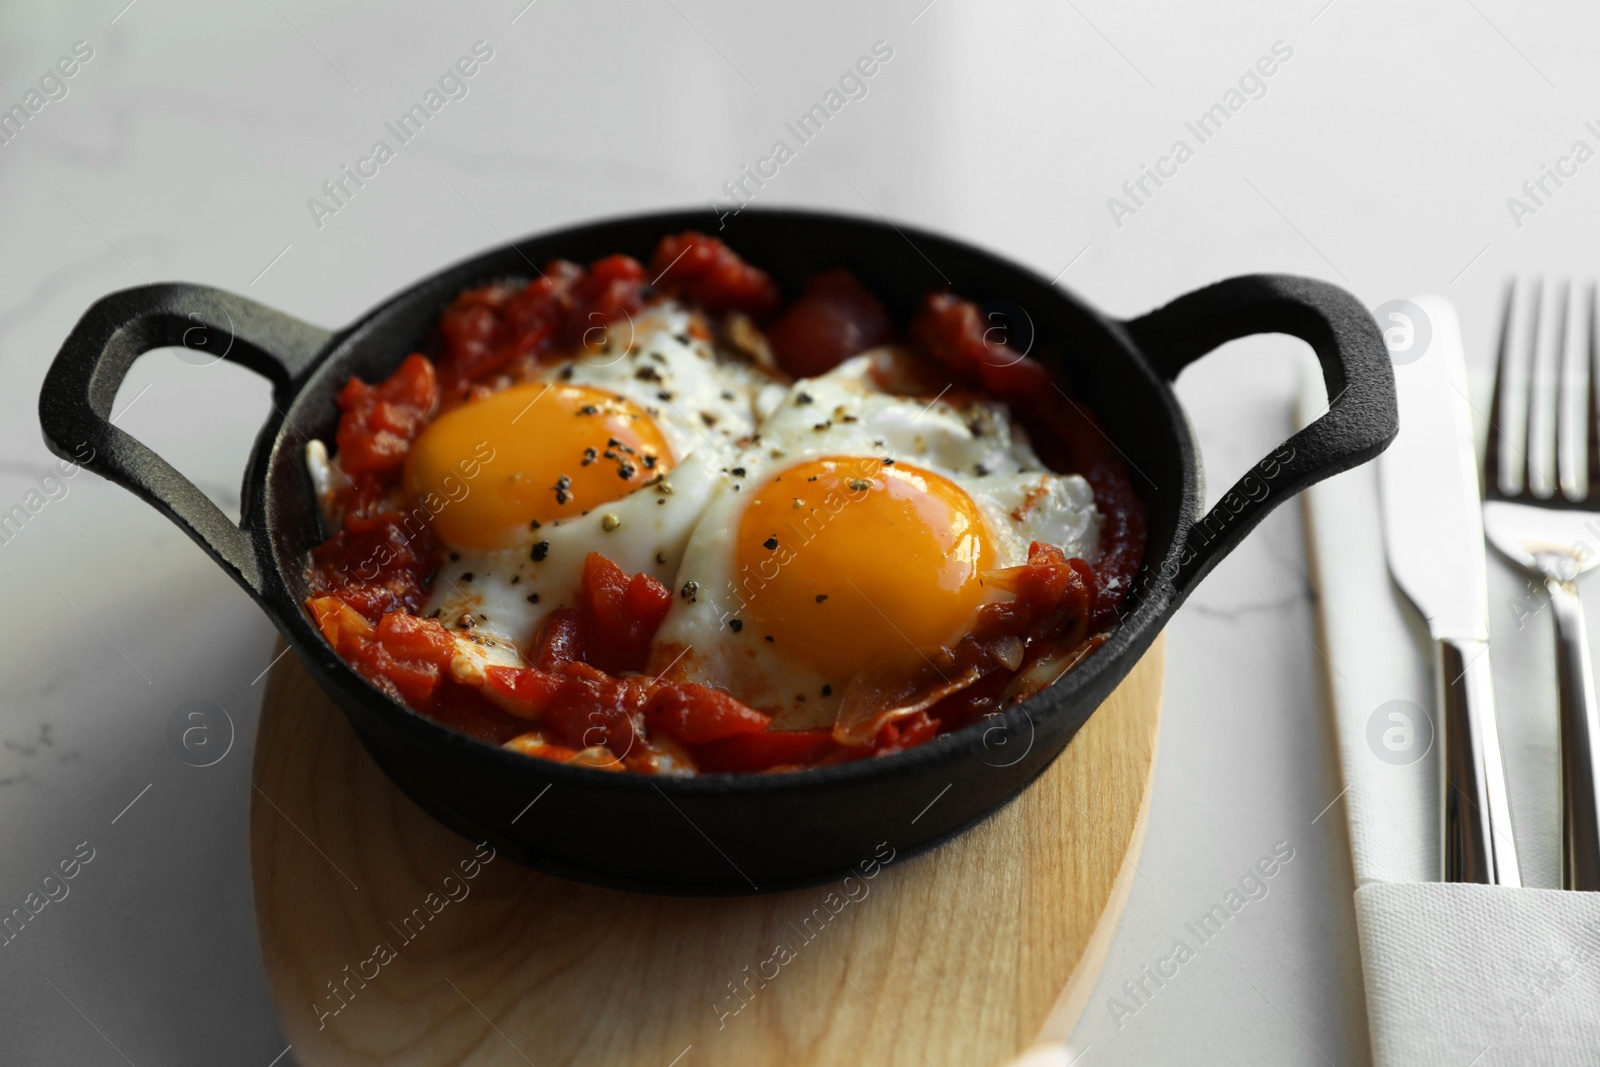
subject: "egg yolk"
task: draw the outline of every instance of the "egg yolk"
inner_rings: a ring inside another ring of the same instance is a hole
[[[952,481],[932,471],[870,457],[840,456],[810,460],[777,474],[758,489],[742,515],[736,541],[737,589],[742,631],[811,666],[839,685],[868,664],[912,663],[942,645],[953,643],[970,625],[983,594],[979,573],[992,566],[994,551],[982,514],[970,496]]]
[[[532,383],[514,386],[452,410],[435,420],[413,443],[405,465],[404,488],[414,507],[426,507],[441,538],[450,545],[485,550],[511,547],[531,524],[570,518],[625,496],[673,466],[673,456],[656,422],[637,403],[581,385]]]

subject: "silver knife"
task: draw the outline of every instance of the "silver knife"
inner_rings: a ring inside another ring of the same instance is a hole
[[[1398,438],[1378,460],[1386,554],[1393,577],[1426,620],[1433,640],[1438,746],[1441,756],[1440,790],[1442,881],[1521,886],[1497,725],[1488,647],[1488,608],[1485,549],[1478,475],[1459,329],[1438,328],[1454,324],[1454,312],[1444,300],[1419,299],[1437,313],[1433,342],[1420,358],[1395,366],[1400,422]]]

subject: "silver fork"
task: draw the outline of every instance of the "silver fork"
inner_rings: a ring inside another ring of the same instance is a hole
[[[1570,890],[1600,890],[1600,717],[1577,578],[1600,564],[1600,553],[1590,543],[1600,541],[1600,367],[1597,363],[1597,294],[1590,286],[1585,317],[1575,327],[1580,339],[1575,351],[1569,351],[1571,285],[1563,282],[1556,296],[1557,314],[1541,325],[1542,286],[1534,282],[1522,345],[1512,326],[1517,283],[1508,284],[1499,343],[1495,387],[1485,457],[1485,535],[1498,551],[1544,582],[1550,601],[1556,634],[1561,756],[1563,886]],[[1553,349],[1553,360],[1541,358],[1541,348]],[[1548,478],[1552,456],[1557,477]]]

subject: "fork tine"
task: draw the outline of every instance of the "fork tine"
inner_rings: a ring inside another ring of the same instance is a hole
[[[1509,358],[1514,389],[1520,390],[1519,404],[1512,414],[1520,417],[1521,423],[1513,424],[1511,442],[1515,455],[1514,464],[1520,467],[1518,491],[1525,496],[1536,496],[1540,487],[1534,483],[1543,480],[1537,454],[1539,439],[1535,429],[1536,416],[1540,410],[1536,393],[1544,296],[1543,277],[1534,277],[1531,282],[1526,302],[1524,328],[1524,343],[1518,348],[1513,337],[1512,353]]]
[[[1507,281],[1497,355],[1495,376],[1484,459],[1486,496],[1515,496],[1525,479],[1525,455],[1511,436],[1512,428],[1506,421],[1511,408],[1507,396],[1513,383],[1511,362],[1512,340],[1512,323],[1517,283],[1514,276]],[[1522,457],[1522,472],[1517,471],[1517,455]]]
[[[1591,281],[1589,289],[1588,312],[1582,331],[1584,335],[1582,356],[1588,377],[1588,405],[1586,435],[1586,453],[1587,501],[1593,502],[1600,498],[1600,366],[1597,362],[1597,285]]]
[[[1577,368],[1569,350],[1571,280],[1563,280],[1552,330],[1554,334],[1555,368],[1558,383],[1555,414],[1555,444],[1558,490],[1567,500],[1580,501],[1579,485],[1577,432],[1572,423],[1575,418],[1581,418],[1577,388]]]
[[[1527,341],[1523,353],[1521,378],[1526,382],[1525,427],[1526,478],[1522,495],[1543,501],[1553,499],[1558,492],[1555,457],[1556,449],[1556,393],[1554,377],[1559,371],[1559,353],[1550,354],[1553,331],[1545,301],[1545,288],[1542,277],[1534,279],[1532,312],[1527,327]]]

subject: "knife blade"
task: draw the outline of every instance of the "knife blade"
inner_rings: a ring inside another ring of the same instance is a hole
[[[1521,885],[1496,719],[1493,683],[1489,662],[1486,556],[1478,475],[1459,326],[1452,306],[1441,298],[1423,297],[1414,302],[1429,318],[1434,339],[1420,358],[1394,367],[1401,428],[1395,441],[1379,459],[1378,472],[1386,553],[1393,578],[1427,622],[1434,646],[1434,673],[1440,758],[1441,880]]]

